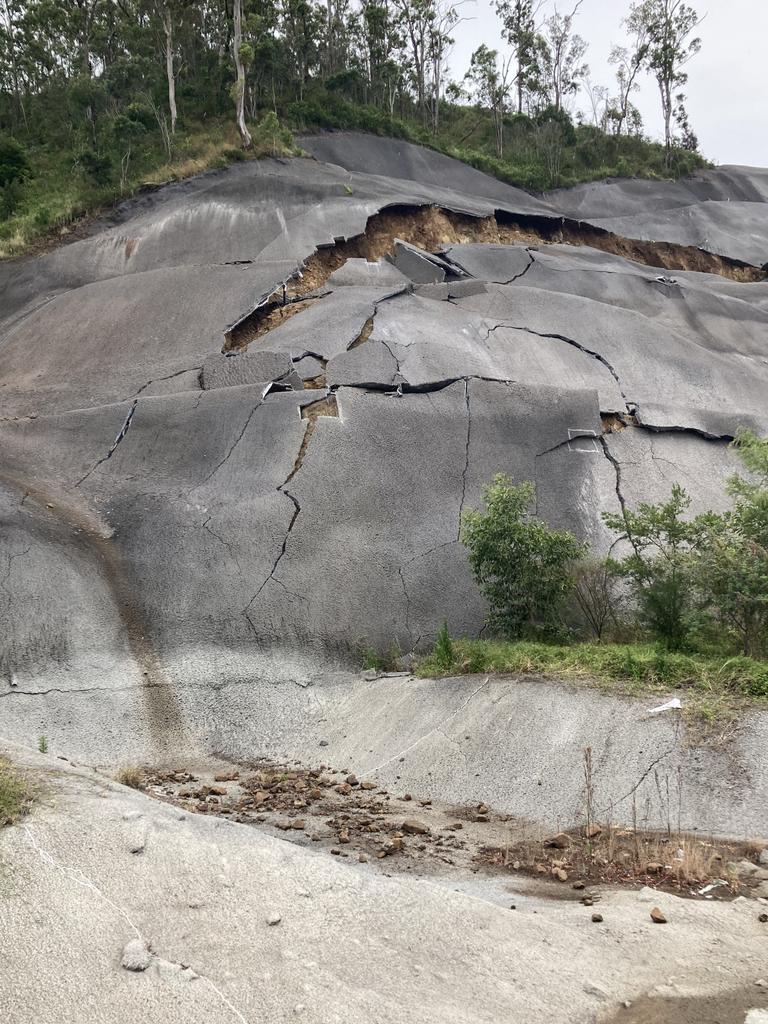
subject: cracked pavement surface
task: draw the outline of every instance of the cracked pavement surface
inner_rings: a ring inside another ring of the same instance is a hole
[[[768,252],[765,172],[725,167],[679,183],[613,182],[536,198],[440,155],[397,141],[334,132],[302,143],[318,158],[248,162],[170,186],[120,206],[89,237],[36,259],[0,265],[0,683],[5,735],[29,744],[43,733],[79,757],[173,749],[236,751],[241,720],[265,712],[260,752],[290,731],[265,694],[311,682],[362,643],[407,651],[429,646],[444,619],[453,633],[478,634],[486,617],[457,534],[461,511],[478,503],[483,486],[498,471],[536,483],[539,514],[605,553],[614,541],[600,517],[625,503],[660,500],[679,479],[700,509],[723,507],[725,480],[737,466],[727,442],[741,425],[768,432],[768,284],[760,270]],[[81,722],[77,694],[86,694],[94,724]],[[206,688],[216,710],[200,711]]]

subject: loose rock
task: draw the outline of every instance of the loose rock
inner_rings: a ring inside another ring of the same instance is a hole
[[[430,830],[429,826],[415,819],[409,819],[404,821],[401,827],[402,832],[407,834],[422,835],[430,834]]]
[[[549,848],[564,849],[568,848],[571,844],[570,838],[564,833],[560,833],[544,841],[544,846]]]
[[[657,924],[667,924],[667,918],[659,907],[655,907],[651,910],[650,914],[652,921]]]
[[[121,966],[128,971],[137,972],[143,972],[149,967],[153,959],[153,955],[145,942],[139,938],[135,938],[127,943],[124,948],[121,961]]]

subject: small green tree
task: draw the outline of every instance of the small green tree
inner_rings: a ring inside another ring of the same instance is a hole
[[[433,655],[435,661],[440,668],[446,670],[451,668],[455,661],[455,654],[447,623],[444,621],[437,635],[436,641],[434,646]]]
[[[733,444],[751,475],[751,480],[736,475],[729,480],[728,489],[734,500],[733,508],[727,514],[704,517],[707,523],[706,541],[703,547],[699,583],[716,618],[738,635],[745,655],[764,655],[768,650],[768,439],[762,439],[750,431],[740,431]]]
[[[642,621],[669,650],[678,650],[685,646],[695,619],[696,600],[694,587],[696,558],[706,527],[701,517],[691,520],[683,518],[692,500],[680,485],[674,484],[669,501],[655,505],[641,503],[636,512],[626,509],[619,515],[603,513],[603,519],[608,527],[619,532],[632,546],[633,552],[616,566],[618,571],[634,585]]]
[[[576,565],[573,573],[574,579],[574,600],[583,620],[598,642],[601,642],[609,626],[616,623],[617,619],[615,608],[618,602],[617,589],[618,576],[616,563],[608,559],[586,558]]]
[[[496,631],[511,638],[532,634],[552,634],[561,623],[560,615],[566,598],[574,586],[570,569],[587,549],[570,532],[553,530],[545,523],[530,514],[536,492],[530,481],[514,486],[506,475],[500,474],[482,491],[486,511],[468,510],[463,515],[461,538],[469,553],[469,560],[475,577],[490,606],[489,623]]]

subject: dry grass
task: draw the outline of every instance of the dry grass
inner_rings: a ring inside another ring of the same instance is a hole
[[[133,789],[142,790],[146,787],[146,776],[144,770],[137,766],[124,766],[118,773],[116,778],[119,783]]]
[[[505,848],[485,848],[478,859],[483,863],[543,878],[552,878],[565,882],[601,883],[634,886],[644,885],[685,894],[699,894],[699,890],[714,882],[724,882],[711,891],[717,896],[735,895],[743,884],[728,863],[744,860],[757,861],[759,846],[754,843],[724,840],[676,831],[656,831],[595,825],[590,829],[572,829],[554,836],[513,835]]]
[[[31,794],[26,781],[7,759],[0,758],[0,828],[12,824],[27,812],[31,802]]]

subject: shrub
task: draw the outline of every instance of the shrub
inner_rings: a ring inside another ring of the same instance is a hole
[[[85,150],[78,155],[77,162],[81,173],[86,180],[95,185],[105,185],[111,181],[113,170],[112,158],[105,154],[100,154],[92,150]]]
[[[268,156],[272,157],[293,155],[296,151],[292,133],[282,125],[273,111],[269,111],[258,123],[252,133],[254,153],[258,156]]]
[[[134,766],[125,766],[117,773],[117,781],[123,785],[133,789],[140,790],[144,789],[145,777],[144,772],[140,767]]]
[[[728,489],[734,500],[733,508],[726,514],[704,516],[707,531],[702,553],[699,580],[706,602],[719,622],[736,633],[744,655],[764,655],[768,650],[768,442],[749,431],[739,431],[734,444],[753,479],[747,480],[737,475],[730,479]]]
[[[12,181],[0,188],[0,219],[7,220],[14,214],[20,204],[22,198],[23,192],[21,184],[17,181]]]
[[[632,546],[633,552],[616,566],[617,571],[631,582],[635,590],[642,620],[655,636],[670,650],[680,650],[686,645],[695,621],[695,574],[696,554],[701,545],[705,526],[701,518],[690,521],[683,518],[690,505],[690,498],[681,486],[674,484],[669,501],[657,505],[641,504],[636,513],[626,508],[621,515],[602,514],[604,521],[612,529],[619,531]]]
[[[0,139],[0,188],[3,189],[12,184],[20,184],[30,175],[30,167],[25,149],[13,138],[3,135]]]
[[[618,574],[614,563],[606,559],[585,559],[574,567],[574,597],[585,623],[598,641],[602,640],[604,634],[609,625],[616,622],[615,606],[618,600],[617,589]]]
[[[446,621],[444,622],[438,633],[433,652],[433,658],[438,667],[442,670],[447,670],[451,668],[455,661],[455,656],[453,646]]]
[[[536,491],[528,481],[514,487],[507,476],[498,475],[484,490],[485,511],[469,510],[463,515],[462,540],[469,552],[469,561],[476,579],[490,606],[489,624],[497,631],[510,638],[536,634],[553,635],[561,624],[560,612],[574,584],[570,568],[585,553],[585,546],[567,531],[556,531],[530,514]]]

